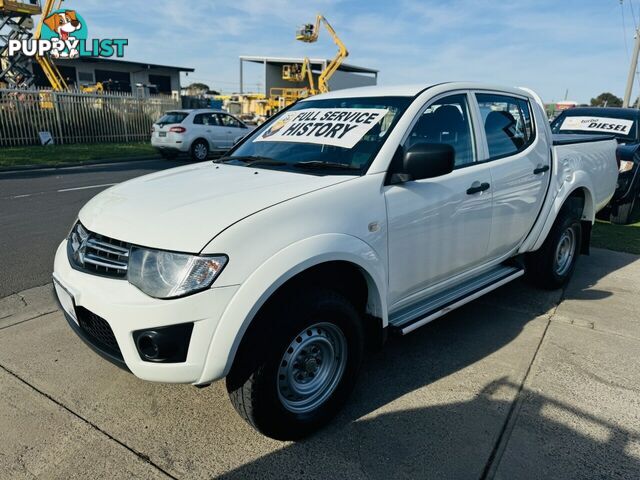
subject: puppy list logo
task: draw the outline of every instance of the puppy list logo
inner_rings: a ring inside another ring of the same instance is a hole
[[[8,56],[13,56],[21,53],[27,56],[43,56],[48,54],[57,59],[72,59],[80,57],[124,57],[124,51],[128,43],[128,39],[94,39],[88,40],[88,27],[83,17],[73,10],[62,9],[54,12],[44,19],[40,40],[9,40]]]

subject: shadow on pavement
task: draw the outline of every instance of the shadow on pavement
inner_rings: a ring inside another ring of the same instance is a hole
[[[311,462],[321,465],[328,435],[335,436],[331,443],[334,448],[352,452],[354,461],[360,463],[362,478],[377,479],[416,478],[427,479],[474,479],[485,478],[487,464],[478,461],[478,452],[489,453],[494,437],[484,434],[496,412],[508,411],[512,402],[493,398],[505,390],[517,391],[519,386],[504,379],[490,383],[479,395],[470,400],[382,414],[357,422],[357,435],[342,436],[327,432],[313,439],[290,446],[233,471],[221,477],[231,479],[264,478],[347,478],[334,465],[326,464],[317,470],[292,472],[289,465],[293,456],[306,465]],[[526,389],[519,392],[527,401],[526,411],[520,418],[518,440],[496,456],[490,477],[509,479],[539,478],[550,479],[587,478],[627,479],[639,478],[640,460],[626,453],[628,447],[640,441],[640,436],[625,428],[601,420],[585,412]],[[594,434],[586,434],[572,427],[572,422],[577,417],[580,423],[589,423]]]

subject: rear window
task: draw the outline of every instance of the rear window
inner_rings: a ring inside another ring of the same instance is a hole
[[[582,114],[568,114],[566,113],[559,116],[553,123],[551,128],[553,133],[572,134],[604,134],[613,135],[618,138],[625,139],[633,139],[636,135],[636,122],[632,119],[596,115],[590,116]]]
[[[164,124],[162,125],[171,124],[179,124],[183,122],[189,114],[185,112],[168,112],[158,120],[156,124]]]

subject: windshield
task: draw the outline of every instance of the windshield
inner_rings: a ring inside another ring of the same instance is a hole
[[[633,119],[602,115],[594,115],[590,116],[583,113],[577,112],[569,113],[565,112],[555,119],[551,125],[552,133],[559,134],[598,134],[613,135],[618,139],[624,141],[635,141],[636,137],[637,122]]]
[[[182,123],[189,114],[185,112],[168,112],[155,123],[162,125],[171,124],[178,124]]]
[[[412,97],[372,97],[368,98],[350,98],[302,101],[278,115],[257,130],[245,141],[220,161],[232,164],[326,175],[331,174],[361,175],[365,173],[400,117],[412,101]]]

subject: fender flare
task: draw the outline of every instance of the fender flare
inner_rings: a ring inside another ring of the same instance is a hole
[[[584,192],[585,203],[582,216],[582,220],[593,224],[595,220],[595,214],[599,207],[595,203],[592,183],[589,177],[583,172],[576,172],[571,182],[565,182],[556,196],[550,204],[550,208],[546,216],[541,215],[545,220],[534,242],[530,241],[526,242],[531,248],[521,249],[521,251],[535,251],[540,248],[546,239],[560,211],[566,202],[576,191],[581,190]]]
[[[298,274],[312,267],[331,261],[343,261],[351,263],[360,268],[366,277],[369,290],[369,308],[383,320],[383,326],[387,326],[386,289],[386,274],[382,259],[370,245],[358,238],[344,234],[324,234],[305,239],[288,246],[265,261],[241,285],[227,306],[219,321],[210,344],[203,370],[198,384],[204,384],[227,375],[230,370],[240,343],[258,311],[278,288]]]

